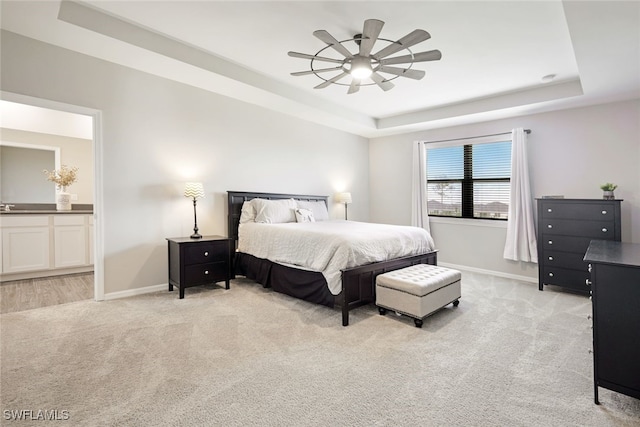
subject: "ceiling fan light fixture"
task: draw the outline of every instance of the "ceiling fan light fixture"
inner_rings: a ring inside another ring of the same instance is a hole
[[[402,77],[418,80],[424,78],[425,72],[411,68],[414,63],[440,60],[442,55],[439,50],[434,50],[414,53],[410,48],[417,44],[427,40],[431,37],[428,31],[417,29],[397,40],[392,40],[379,37],[385,22],[375,19],[367,19],[364,24],[363,32],[350,39],[339,41],[325,30],[317,30],[313,32],[314,36],[327,45],[313,55],[291,51],[287,54],[292,57],[310,60],[310,69],[291,73],[294,76],[315,75],[323,81],[313,89],[322,89],[334,84],[349,87],[347,94],[357,93],[361,87],[375,85],[384,91],[390,90],[395,85],[390,81]],[[335,50],[344,59],[335,59],[321,54],[328,49]],[[315,67],[315,61],[341,64],[331,68]],[[388,43],[385,47],[372,54],[375,42]],[[353,52],[347,48],[350,43],[356,43],[358,52]],[[351,81],[346,83],[339,81],[350,75]],[[394,56],[397,52],[406,51],[405,55]],[[331,72],[338,73],[331,77],[323,77]],[[395,64],[402,64],[402,67],[391,67]]]
[[[370,77],[373,71],[370,58],[360,56],[356,55],[351,62],[351,68],[349,72],[354,78],[361,80]]]

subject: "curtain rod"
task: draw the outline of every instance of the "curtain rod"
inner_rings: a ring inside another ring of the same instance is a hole
[[[456,138],[444,140],[428,141],[423,141],[423,143],[432,143],[443,142],[456,141],[472,139],[487,137],[493,136],[497,136],[510,134],[513,132],[502,132],[504,133],[489,134],[470,137]],[[525,134],[530,134],[532,130],[528,129],[524,129]]]

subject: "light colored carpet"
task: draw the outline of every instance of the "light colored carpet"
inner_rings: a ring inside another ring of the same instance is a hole
[[[187,289],[185,300],[179,300],[177,292],[161,292],[106,302],[84,301],[1,315],[1,424],[6,425],[47,425],[41,421],[7,421],[5,410],[68,410],[69,421],[53,421],[57,425],[92,426],[438,426],[640,426],[640,401],[600,388],[600,407],[593,403],[591,343],[590,301],[583,296],[549,290],[540,293],[534,284],[463,272],[463,297],[458,308],[449,306],[426,320],[422,329],[415,328],[411,320],[393,315],[380,316],[373,305],[353,311],[350,327],[341,327],[339,311],[300,301],[265,289],[245,279],[234,280],[230,290],[212,286]]]

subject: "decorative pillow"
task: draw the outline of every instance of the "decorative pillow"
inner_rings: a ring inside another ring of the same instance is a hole
[[[252,200],[244,202],[241,209],[241,214],[240,218],[239,223],[254,222],[256,217],[256,211],[254,206],[252,202],[257,199],[252,199]]]
[[[306,209],[312,211],[315,221],[322,221],[329,220],[329,216],[327,206],[324,201],[307,201],[297,200],[297,207],[302,209]]]
[[[299,208],[295,209],[295,214],[297,222],[301,223],[306,222],[315,222],[315,219],[312,211],[307,209],[306,209]]]
[[[255,222],[262,223],[279,223],[296,222],[295,210],[297,206],[293,199],[274,200],[258,199],[253,199],[253,205],[256,210],[256,215]]]

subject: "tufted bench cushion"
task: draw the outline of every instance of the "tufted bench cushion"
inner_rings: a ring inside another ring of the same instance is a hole
[[[421,327],[424,318],[452,302],[457,307],[461,293],[461,273],[453,269],[425,264],[418,264],[412,266],[378,275],[376,279],[376,304],[380,310],[380,314],[386,314],[386,310],[393,310],[400,314],[404,314],[413,318],[417,327]]]

